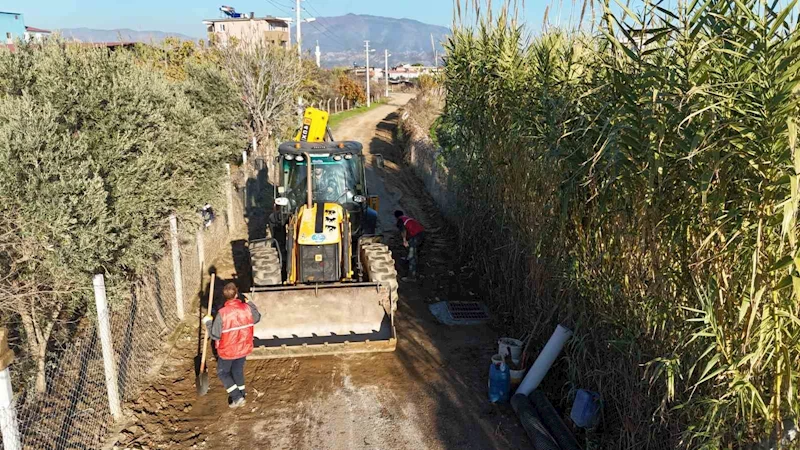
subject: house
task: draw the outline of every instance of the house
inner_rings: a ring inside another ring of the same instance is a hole
[[[16,39],[23,39],[25,36],[25,29],[24,18],[21,13],[5,12],[0,11],[0,43],[10,45],[12,45]]]
[[[351,69],[347,69],[346,73],[358,79],[365,79],[365,71],[366,69],[362,66],[355,66]],[[382,68],[372,67],[370,69],[370,79],[374,81],[378,81],[383,79],[384,75],[384,71]]]
[[[442,68],[419,66],[406,64],[404,65],[392,68],[389,72],[389,77],[390,81],[409,81],[418,78],[422,75],[434,75],[440,72]]]
[[[49,36],[51,33],[50,31],[25,25],[24,15],[20,13],[8,12],[0,11],[0,46],[4,46],[13,49],[14,43],[17,39],[28,41],[34,41],[39,42]]]
[[[51,35],[51,31],[34,27],[29,26],[25,26],[25,40],[32,41],[40,42]]]
[[[246,41],[258,38],[264,39],[268,42],[289,49],[291,45],[289,19],[284,19],[271,16],[257,17],[252,12],[248,15],[236,14],[242,17],[228,17],[216,19],[207,19],[202,22],[206,25],[211,41],[224,46],[232,38],[242,41]]]

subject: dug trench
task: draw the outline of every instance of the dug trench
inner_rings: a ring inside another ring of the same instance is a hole
[[[215,362],[208,363],[211,388],[207,396],[198,397],[195,387],[195,362],[198,351],[199,324],[192,324],[172,349],[151,385],[128,407],[131,419],[113,441],[116,448],[148,449],[168,448],[251,449],[519,449],[531,447],[509,406],[490,404],[487,399],[487,377],[490,358],[496,350],[497,333],[487,326],[451,327],[440,325],[428,311],[428,303],[439,300],[472,300],[477,288],[458,266],[458,243],[421,183],[404,164],[402,150],[393,140],[398,118],[397,112],[412,96],[399,93],[388,103],[344,122],[334,131],[335,138],[364,142],[368,160],[368,182],[372,191],[381,196],[380,227],[394,254],[400,277],[408,272],[400,258],[406,252],[397,233],[392,214],[397,207],[419,220],[427,227],[427,241],[421,253],[420,272],[425,277],[413,284],[401,282],[396,323],[398,339],[397,351],[390,353],[247,361],[247,405],[234,411],[227,407],[227,395],[215,374]],[[244,239],[236,239],[230,251],[213,263],[220,277],[248,279]],[[374,153],[385,156],[385,169],[379,172],[370,166]]]

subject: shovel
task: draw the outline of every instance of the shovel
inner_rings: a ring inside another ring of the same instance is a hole
[[[209,379],[206,365],[206,361],[209,333],[207,328],[204,324],[204,335],[201,362],[196,382],[196,386],[198,395],[202,396],[206,395],[209,389]],[[212,274],[209,290],[208,307],[207,311],[210,315],[213,301],[215,278],[215,274]]]

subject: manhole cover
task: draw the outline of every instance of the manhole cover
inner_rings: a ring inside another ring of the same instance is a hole
[[[454,320],[466,320],[470,321],[477,320],[488,320],[489,318],[487,313],[482,305],[477,302],[447,302],[448,311]]]

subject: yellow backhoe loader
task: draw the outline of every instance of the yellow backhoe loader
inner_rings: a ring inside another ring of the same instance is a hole
[[[366,182],[363,148],[360,143],[351,141],[333,142],[325,112],[308,108],[305,114],[303,126],[294,140],[280,145],[276,163],[279,173],[275,188],[275,205],[266,239],[249,242],[254,287],[248,297],[262,313],[262,321],[254,327],[255,349],[250,358],[255,359],[309,356],[316,355],[394,351],[396,346],[394,317],[397,306],[397,276],[391,252],[374,230],[374,222],[377,218],[378,198],[370,195]],[[382,158],[377,157],[377,166],[382,168]]]

